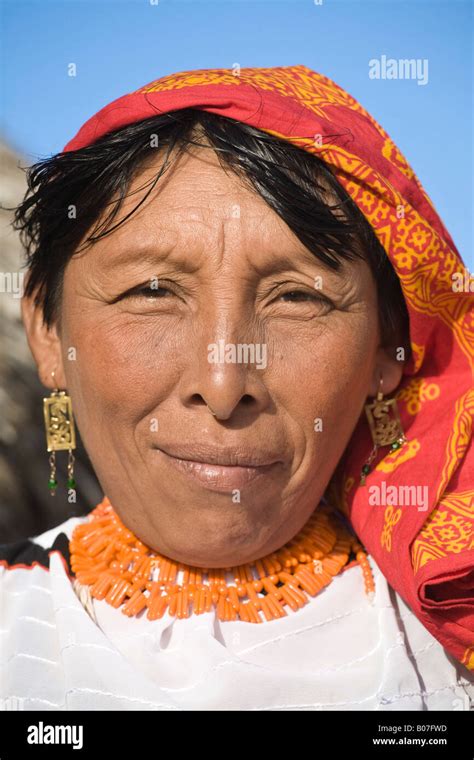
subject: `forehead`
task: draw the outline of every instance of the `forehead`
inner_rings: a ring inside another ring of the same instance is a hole
[[[338,272],[324,265],[306,246],[261,196],[246,177],[236,173],[220,161],[212,147],[191,147],[178,155],[172,154],[169,166],[160,174],[164,161],[163,152],[159,151],[136,170],[119,211],[111,226],[120,224],[115,230],[99,239],[83,255],[74,256],[70,266],[75,269],[74,260],[93,277],[99,274],[107,278],[130,271],[147,270],[157,264],[165,263],[167,269],[194,274],[201,271],[203,275],[226,271],[246,277],[266,277],[290,271],[300,271],[310,277],[324,273],[327,282],[341,283],[369,276],[366,263],[361,258],[348,262],[341,260]],[[105,213],[109,213],[115,199],[106,208]]]
[[[191,147],[178,156],[172,155],[170,165],[161,175],[151,193],[148,205],[154,204],[150,210],[153,216],[158,215],[169,218],[170,213],[177,219],[181,218],[196,221],[210,219],[217,214],[225,214],[232,218],[239,218],[239,212],[245,214],[246,221],[256,218],[274,224],[278,223],[279,218],[257,192],[241,177],[221,162],[213,149],[209,147],[197,148]],[[123,206],[123,212],[128,213],[146,190],[148,183],[153,183],[163,166],[164,158],[161,153],[140,167],[133,179]]]
[[[141,250],[153,256],[153,248],[158,253],[178,248],[181,243],[192,247],[194,252],[224,249],[246,248],[256,259],[268,253],[275,257],[275,249],[282,246],[287,254],[293,256],[298,254],[314,265],[315,259],[284,222],[252,187],[240,176],[221,164],[214,150],[210,148],[194,148],[174,158],[169,168],[155,181],[163,165],[163,155],[159,153],[136,171],[113,226],[130,215],[128,219],[109,235],[99,239],[92,247],[94,258],[105,265],[125,260],[128,252]]]

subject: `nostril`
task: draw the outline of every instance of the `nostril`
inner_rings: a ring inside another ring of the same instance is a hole
[[[192,395],[190,401],[194,404],[200,405],[207,406],[207,405],[203,397],[198,393],[196,393]]]

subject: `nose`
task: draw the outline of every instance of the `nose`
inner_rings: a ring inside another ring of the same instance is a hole
[[[271,398],[266,382],[267,370],[255,360],[266,354],[266,345],[246,342],[232,342],[221,339],[213,343],[199,342],[198,350],[194,352],[181,379],[181,401],[185,406],[206,407],[217,420],[224,421],[234,420],[248,423],[250,417],[256,416],[270,406]]]
[[[226,363],[209,367],[203,366],[197,375],[186,384],[182,400],[185,405],[195,407],[200,406],[207,407],[210,413],[218,420],[227,421],[233,418],[237,421],[238,417],[242,421],[259,414],[269,405],[270,397],[263,379],[256,376],[257,369],[235,363]]]

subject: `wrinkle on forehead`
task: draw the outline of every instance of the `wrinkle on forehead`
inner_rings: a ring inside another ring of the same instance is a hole
[[[342,261],[340,272],[332,270],[317,259],[259,194],[238,175],[222,166],[214,150],[191,147],[184,152],[179,153],[171,166],[159,180],[144,203],[119,228],[93,243],[95,265],[105,271],[137,263],[167,263],[186,272],[194,273],[212,257],[215,270],[235,266],[237,254],[255,274],[261,277],[303,267],[325,271],[330,279],[345,281],[358,263]],[[148,158],[136,172],[117,218],[112,224],[119,223],[140,201],[162,165],[164,157],[161,149],[152,159]]]
[[[228,227],[234,238],[252,233],[258,236],[260,244],[268,243],[275,234],[292,234],[283,222],[256,192],[245,188],[238,176],[223,172],[214,152],[204,156],[187,154],[178,157],[170,172],[162,177],[142,205],[116,230],[93,243],[96,252],[116,250],[119,256],[122,248],[147,246],[154,240],[162,247],[175,246],[181,234],[186,230],[188,239],[211,237],[222,240]],[[159,167],[155,164],[144,168],[133,181],[114,224],[118,223],[131,212],[146,192],[146,188],[154,178]],[[235,218],[236,206],[239,210],[240,218]]]

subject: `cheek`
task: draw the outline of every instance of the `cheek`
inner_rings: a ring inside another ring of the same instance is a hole
[[[275,345],[275,370],[270,381],[272,394],[287,411],[296,436],[305,441],[305,448],[325,446],[330,450],[344,447],[358,419],[368,393],[376,354],[378,333],[376,315],[372,319],[369,314],[347,314],[338,313],[318,330],[311,329],[298,331],[291,340],[280,342],[280,352]]]
[[[123,319],[123,314],[102,320],[70,320],[63,346],[66,376],[78,418],[94,419],[96,423],[102,419],[113,427],[138,420],[169,394],[180,376],[181,339],[177,330],[164,329],[164,325],[156,320]],[[72,347],[76,360],[67,360]]]

